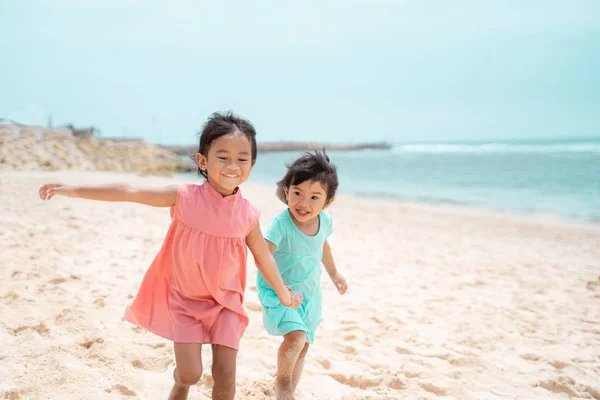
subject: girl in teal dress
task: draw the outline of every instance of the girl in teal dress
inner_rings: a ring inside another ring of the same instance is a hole
[[[320,287],[321,267],[322,263],[340,294],[344,294],[348,286],[346,280],[337,271],[327,239],[333,231],[331,214],[323,210],[332,203],[338,184],[336,168],[324,153],[317,151],[303,155],[290,165],[284,178],[278,182],[277,194],[280,199],[288,205],[287,209],[273,219],[265,235],[268,246],[276,262],[284,282],[296,292],[305,296],[301,305],[298,309],[290,309],[281,304],[275,291],[268,285],[259,272],[257,278],[257,291],[262,305],[264,326],[269,334],[284,337],[278,353],[278,366],[275,389],[277,399],[294,399],[293,394],[300,378],[309,344],[314,343],[316,329],[322,319],[321,307],[322,295]]]

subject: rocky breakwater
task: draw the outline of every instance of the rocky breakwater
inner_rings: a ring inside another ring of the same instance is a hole
[[[86,130],[76,130],[71,127],[48,129],[20,124],[4,120],[0,122],[0,170],[69,170],[130,172],[148,175],[171,175],[175,173],[193,171],[192,164],[183,160],[172,151],[140,141],[112,140],[98,138],[90,134],[85,134]]]

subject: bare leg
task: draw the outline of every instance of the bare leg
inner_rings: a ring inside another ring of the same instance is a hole
[[[302,350],[299,355],[294,369],[292,375],[292,381],[293,391],[295,392],[303,370],[305,358],[306,355],[309,347],[309,343],[307,342]]]
[[[174,343],[174,347],[176,363],[176,367],[173,373],[174,380],[175,382],[169,396],[168,400],[187,400],[190,386],[196,384],[200,379],[202,374],[201,343]]]
[[[306,342],[306,335],[304,331],[294,331],[284,335],[284,340],[279,349],[278,356],[278,367],[275,386],[276,400],[294,400],[294,391],[292,377],[299,355],[302,351]]]
[[[214,381],[212,396],[213,400],[233,400],[235,395],[236,387],[235,379],[236,377],[236,366],[237,350],[229,347],[218,345],[212,345],[213,357],[212,370],[212,374]]]

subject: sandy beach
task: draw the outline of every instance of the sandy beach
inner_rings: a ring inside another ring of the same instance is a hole
[[[349,293],[341,297],[326,276],[322,279],[325,319],[308,354],[305,371],[298,390],[298,399],[600,399],[600,227],[551,219],[383,201],[340,195],[331,208],[336,231],[330,242],[339,268],[349,282]],[[134,184],[160,185],[180,182],[174,178],[142,177],[112,172],[6,172],[0,174],[0,399],[165,399],[171,386],[174,357],[171,343],[123,321],[124,308],[132,299],[145,272],[161,244],[170,220],[168,210],[132,204],[119,204],[57,198],[45,203],[36,196],[40,184],[56,181],[71,183],[101,183],[124,181]],[[250,254],[246,301],[250,322],[238,356],[237,395],[239,399],[271,399],[279,338],[268,336],[263,329],[260,306],[256,294],[254,265]],[[275,198],[273,187],[247,183],[241,191],[260,211],[263,230],[284,205]],[[192,391],[189,399],[209,399],[211,351],[204,345],[204,377]]]

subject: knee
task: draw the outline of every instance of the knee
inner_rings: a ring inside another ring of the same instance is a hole
[[[227,362],[220,362],[216,360],[213,360],[212,369],[212,374],[214,381],[224,384],[231,384],[235,383],[235,379],[236,371],[235,365]]]
[[[188,386],[195,385],[200,379],[202,375],[202,366],[197,366],[199,367],[181,369],[179,367],[175,369],[174,374],[175,381],[180,384]]]
[[[299,355],[299,359],[301,359],[305,358],[306,355],[309,347],[309,343],[307,341],[304,345],[304,346]]]
[[[303,351],[307,342],[307,337],[305,331],[293,331],[284,336],[284,340],[287,344],[288,348],[293,351],[299,353]]]

